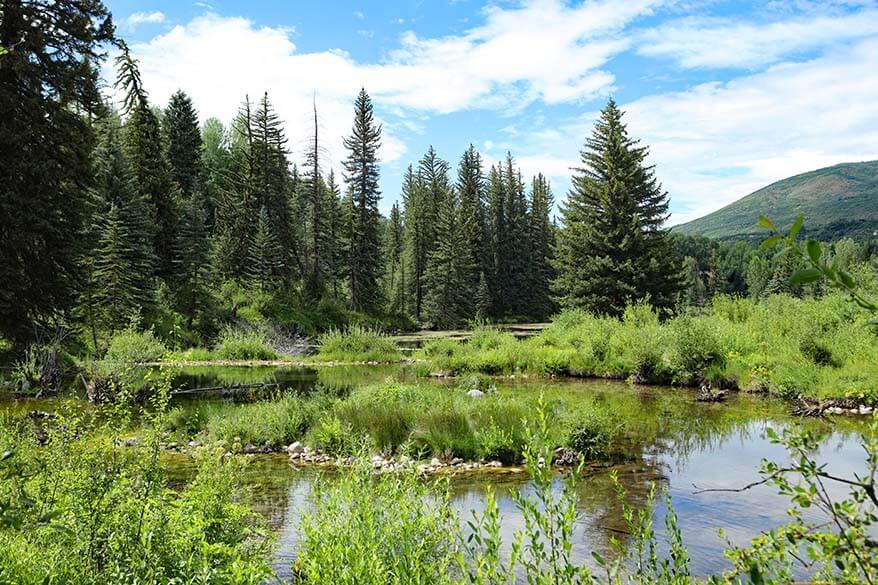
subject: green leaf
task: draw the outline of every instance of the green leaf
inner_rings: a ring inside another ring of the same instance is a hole
[[[759,220],[759,225],[764,228],[774,231],[778,231],[774,223],[766,217],[764,215],[760,215]]]
[[[769,237],[760,244],[760,248],[766,249],[775,247],[780,240],[780,236],[774,236]]]
[[[598,564],[599,566],[604,567],[606,566],[606,562],[604,558],[596,551],[592,551],[591,553],[593,557]]]
[[[838,278],[844,286],[850,289],[854,288],[855,284],[853,278],[846,272],[838,269],[837,274]]]
[[[790,278],[790,283],[794,285],[811,283],[816,281],[820,278],[822,274],[820,270],[816,268],[806,268],[808,269],[797,270]]]
[[[808,240],[806,244],[807,252],[810,258],[813,263],[818,264],[822,254],[822,248],[819,242],[812,240]]]
[[[789,236],[791,240],[795,240],[799,232],[804,224],[804,215],[800,214],[795,221],[790,231]]]
[[[0,56],[1,56],[10,52],[9,51],[6,47],[0,46]]]
[[[0,456],[0,461],[4,461],[10,458],[11,458],[14,453],[14,450],[10,449],[3,452]]]

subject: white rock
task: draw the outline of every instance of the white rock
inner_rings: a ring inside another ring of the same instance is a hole
[[[499,461],[492,461],[486,464],[487,467],[492,467],[497,468],[502,467],[502,463]]]
[[[485,396],[485,393],[477,389],[473,389],[469,391],[468,390],[467,395],[468,397],[477,399],[482,397]]]
[[[436,459],[435,457],[431,459],[430,466],[434,467],[438,467],[441,466],[441,462],[437,457]]]
[[[287,446],[287,452],[291,455],[295,454],[298,455],[304,452],[305,448],[301,442],[297,441]]]
[[[861,405],[859,408],[859,413],[864,415],[869,414],[871,414],[873,410],[872,407]]]

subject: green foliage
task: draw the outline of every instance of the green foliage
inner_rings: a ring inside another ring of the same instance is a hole
[[[605,414],[591,410],[574,410],[566,423],[568,428],[566,442],[566,446],[576,451],[588,460],[601,458],[605,456],[610,442],[615,434],[612,421]]]
[[[236,443],[242,445],[251,444],[260,446],[267,445],[278,447],[287,445],[297,440],[302,440],[318,414],[322,402],[316,399],[305,399],[292,395],[286,394],[275,400],[227,407],[214,407],[198,417],[205,420],[204,427],[212,438],[223,441],[230,446]],[[196,420],[181,420],[176,428],[190,430],[201,421]]]
[[[628,306],[621,319],[596,317],[577,310],[561,312],[552,325],[536,336],[521,340],[497,330],[479,329],[467,343],[444,340],[429,341],[416,356],[430,361],[430,371],[449,370],[457,374],[476,372],[491,374],[524,372],[537,374],[627,378],[636,383],[699,385],[705,381],[720,386],[771,392],[785,397],[852,398],[869,403],[877,401],[873,364],[878,357],[877,335],[866,327],[870,314],[845,301],[842,295],[828,295],[820,299],[798,299],[777,295],[758,301],[718,296],[701,311],[660,322],[656,313],[644,304]]]
[[[449,584],[454,582],[457,544],[450,536],[457,533],[459,525],[446,490],[418,481],[413,473],[374,477],[368,461],[360,457],[355,469],[335,478],[323,477],[317,483],[311,497],[311,513],[304,515],[299,529],[301,537],[299,557],[293,568],[298,583],[333,583],[343,585],[376,585],[417,583],[428,584]]]
[[[564,229],[560,232],[556,265],[558,277],[554,284],[559,303],[566,308],[582,307],[596,313],[619,316],[628,304],[642,299],[667,312],[674,306],[682,281],[682,274],[663,224],[667,218],[668,199],[654,175],[653,168],[644,164],[649,150],[630,137],[622,120],[623,113],[611,98],[603,111],[581,155],[582,167],[573,178],[573,188],[562,210]]]
[[[105,5],[97,0],[73,3],[3,2],[1,44],[6,48],[0,69],[0,134],[4,142],[0,158],[0,184],[4,190],[0,207],[0,251],[0,335],[21,344],[33,339],[35,323],[47,321],[73,308],[82,280],[79,259],[82,232],[87,220],[86,192],[92,178],[91,164],[94,135],[92,120],[102,109],[98,80],[105,44],[114,40],[112,19]],[[34,23],[52,22],[35,32]]]
[[[158,458],[160,433],[168,396],[168,385],[160,381],[152,394],[151,411],[143,416],[144,444],[137,448],[123,448],[119,434],[131,415],[117,405],[110,405],[92,422],[64,412],[57,412],[40,447],[19,429],[6,425],[0,428],[0,452],[16,445],[14,456],[5,458],[0,476],[0,503],[6,521],[0,524],[0,583],[67,583],[80,584],[196,581],[229,584],[258,584],[271,575],[267,560],[271,544],[257,515],[238,502],[240,461],[223,458],[222,453],[208,450],[198,455],[195,479],[180,491],[169,490]]]
[[[227,360],[273,360],[278,359],[278,354],[267,342],[263,333],[257,330],[246,330],[227,328],[221,333],[214,352],[217,358]]]
[[[381,295],[378,282],[381,264],[381,248],[378,203],[381,195],[378,188],[379,168],[377,155],[381,140],[381,125],[375,123],[371,99],[365,89],[361,89],[355,101],[354,123],[351,136],[344,139],[344,145],[349,153],[344,162],[345,178],[350,187],[351,209],[347,273],[349,284],[349,299],[351,308],[358,311],[367,311],[378,307]]]
[[[117,333],[110,339],[107,351],[104,360],[114,364],[133,364],[147,362],[153,362],[161,360],[167,352],[167,348],[154,334],[152,330],[139,331],[131,325],[126,329]]]
[[[320,336],[319,341],[318,359],[329,361],[375,361],[388,362],[400,359],[401,354],[394,340],[385,334],[375,329],[354,325],[343,331],[334,329]]]

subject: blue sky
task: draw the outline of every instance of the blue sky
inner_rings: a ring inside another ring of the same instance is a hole
[[[716,209],[772,181],[834,163],[878,159],[878,6],[874,0],[780,0],[754,3],[711,0],[545,0],[478,2],[474,0],[328,2],[211,0],[198,2],[109,0],[119,32],[129,41],[153,100],[161,106],[177,87],[191,94],[202,116],[230,121],[245,94],[257,97],[267,90],[286,125],[294,162],[303,160],[312,96],[316,96],[327,165],[338,169],[343,158],[342,136],[349,132],[353,98],[361,85],[371,93],[384,128],[382,182],[384,212],[398,198],[402,172],[432,144],[453,166],[470,142],[491,162],[511,151],[527,176],[539,171],[549,176],[557,200],[566,196],[570,173],[596,114],[610,95],[628,112],[629,132],[651,146],[651,160],[671,198],[672,222],[684,221]]]

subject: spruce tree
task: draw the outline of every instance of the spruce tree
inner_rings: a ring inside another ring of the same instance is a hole
[[[248,250],[248,235],[258,220],[259,203],[253,193],[252,168],[252,108],[249,98],[246,96],[232,124],[229,139],[228,155],[225,159],[225,172],[211,168],[212,184],[217,190],[215,202],[215,210],[213,236],[212,263],[221,277],[240,281],[245,279],[247,270]]]
[[[453,327],[460,324],[473,313],[473,298],[465,289],[463,281],[470,267],[465,254],[461,254],[463,239],[459,223],[459,209],[457,203],[457,194],[452,190],[442,199],[435,230],[434,244],[429,251],[424,279],[426,292],[424,302],[424,318],[435,326],[443,328]]]
[[[307,169],[303,186],[301,199],[304,206],[305,227],[304,280],[305,290],[311,298],[318,298],[324,293],[327,263],[326,254],[328,250],[326,195],[325,188],[320,172],[320,158],[321,150],[318,138],[318,123],[316,102],[313,109],[313,136],[308,149],[305,167]]]
[[[344,162],[345,178],[351,190],[353,209],[350,249],[350,263],[348,269],[349,299],[351,308],[360,311],[369,311],[379,306],[381,297],[378,281],[381,267],[381,241],[379,229],[379,209],[380,192],[378,187],[379,169],[377,154],[381,138],[381,126],[375,123],[372,102],[364,88],[355,100],[355,113],[352,134],[344,139],[344,145],[349,154]]]
[[[203,197],[200,192],[195,192],[192,197],[184,201],[180,225],[179,241],[180,245],[178,285],[175,292],[176,300],[176,308],[187,318],[187,329],[192,329],[193,323],[199,322],[198,332],[203,332],[207,324],[205,319],[209,316],[210,300],[208,289],[211,278],[209,257],[210,253],[210,244],[208,236],[207,213]]]
[[[94,255],[94,280],[97,285],[95,291],[94,298],[104,325],[112,329],[120,328],[130,321],[131,317],[139,313],[147,299],[143,295],[140,286],[142,275],[131,259],[139,253],[132,243],[133,238],[121,216],[120,208],[113,203],[101,223],[101,234]]]
[[[34,324],[63,314],[73,307],[81,280],[79,247],[88,190],[91,184],[90,154],[95,142],[89,119],[102,108],[97,83],[102,44],[113,40],[113,25],[108,11],[100,0],[65,2],[5,0],[0,8],[0,45],[8,50],[0,57],[0,243],[0,334],[9,339],[26,342],[34,333]]]
[[[501,236],[501,246],[499,252],[501,256],[501,268],[498,274],[498,284],[502,305],[507,315],[524,316],[529,313],[529,271],[531,264],[531,247],[529,239],[528,218],[528,204],[523,181],[519,170],[515,168],[511,153],[507,153],[504,177],[506,181],[505,194],[505,232]]]
[[[156,114],[150,107],[147,94],[143,87],[136,61],[132,57],[125,47],[117,59],[118,73],[117,86],[124,92],[123,113],[127,116],[124,127],[126,154],[131,164],[137,188],[149,206],[152,223],[154,253],[157,258],[157,273],[160,277],[171,280],[175,275],[178,249],[179,191],[172,178],[171,169],[164,152],[160,123]]]
[[[202,156],[202,138],[198,123],[198,115],[190,98],[182,90],[178,90],[171,97],[164,113],[163,122],[167,146],[167,158],[171,168],[172,177],[184,199],[190,199],[200,186],[203,177]]]
[[[423,298],[423,276],[426,265],[426,254],[425,217],[423,201],[423,186],[419,175],[415,173],[411,165],[409,165],[404,176],[402,188],[404,235],[404,248],[403,261],[406,267],[405,271],[407,275],[405,310],[416,319],[420,319],[420,315]]]
[[[259,211],[258,219],[248,245],[248,258],[247,275],[250,284],[260,291],[265,292],[273,292],[280,283],[280,277],[283,273],[282,254],[281,246],[277,240],[267,209],[264,205]]]
[[[458,187],[460,203],[460,220],[459,229],[461,233],[462,247],[459,253],[464,256],[466,265],[462,285],[466,296],[471,299],[475,298],[482,274],[486,266],[485,219],[484,199],[485,195],[485,183],[481,163],[481,157],[472,144],[464,153],[458,166]]]
[[[131,315],[149,307],[152,302],[154,265],[155,261],[152,246],[152,232],[149,223],[148,205],[136,187],[132,171],[120,144],[118,118],[109,114],[101,124],[100,140],[94,152],[94,187],[91,193],[92,226],[86,235],[90,249],[86,256],[86,264],[90,270],[88,292],[84,300],[94,305],[86,308],[86,313],[95,320],[91,324],[93,331],[96,325],[112,329],[125,326]]]
[[[340,284],[345,277],[345,245],[344,241],[345,231],[344,212],[342,199],[335,177],[334,171],[331,169],[329,173],[324,191],[325,200],[324,207],[326,211],[326,241],[327,247],[324,252],[326,278],[328,282],[328,288],[334,298],[341,298]]]
[[[202,131],[202,157],[201,166],[203,170],[202,192],[205,215],[205,223],[209,234],[213,234],[216,223],[216,209],[222,193],[229,183],[230,157],[228,138],[225,128],[220,120],[216,118],[210,118],[205,121]]]
[[[502,167],[492,165],[489,173],[487,195],[488,234],[490,241],[490,256],[488,264],[488,270],[483,272],[486,278],[490,294],[490,314],[495,317],[503,315],[505,311],[504,296],[501,292],[501,276],[506,269],[507,257],[504,250],[507,238],[506,195],[506,185],[504,180]]]
[[[417,172],[413,174],[410,168],[404,181],[403,196],[406,207],[406,222],[410,236],[408,256],[410,266],[411,312],[415,319],[421,319],[424,315],[424,300],[428,292],[425,277],[428,268],[430,251],[435,247],[440,210],[444,207],[451,194],[451,187],[448,176],[449,164],[439,157],[431,145],[420,161]]]
[[[622,119],[623,113],[611,99],[602,113],[581,154],[582,167],[576,170],[567,202],[562,208],[563,228],[560,234],[556,266],[559,273],[554,285],[559,303],[566,307],[581,307],[600,314],[620,315],[627,304],[644,299],[664,312],[671,310],[681,284],[681,270],[663,225],[667,219],[668,199],[655,177],[653,167],[644,164],[648,149],[629,137]]]
[[[542,320],[551,316],[555,309],[551,294],[550,285],[555,276],[552,264],[555,245],[555,230],[550,218],[553,202],[553,198],[549,182],[541,173],[532,180],[530,203],[529,226],[530,258],[527,315]]]
[[[388,312],[393,313],[402,313],[405,308],[405,272],[403,259],[405,239],[401,212],[396,202],[392,208],[387,224],[385,240],[385,256],[386,260],[385,281],[385,296],[388,302]]]
[[[279,272],[271,277],[289,283],[302,271],[302,260],[299,254],[297,234],[294,224],[291,206],[296,186],[291,179],[286,147],[286,140],[279,119],[265,92],[251,120],[252,126],[249,131],[250,143],[250,172],[249,182],[252,187],[254,203],[265,208],[273,238],[277,243],[280,256],[274,266]]]

